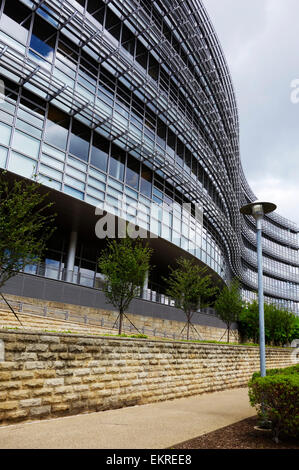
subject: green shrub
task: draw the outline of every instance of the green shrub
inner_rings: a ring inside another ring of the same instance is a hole
[[[250,404],[257,408],[259,416],[261,416],[265,419],[270,421],[273,434],[277,443],[280,433],[293,437],[299,437],[299,367],[297,366],[285,369],[284,371],[271,370],[266,377],[254,376],[249,383],[249,394]]]
[[[267,369],[266,375],[268,376],[279,375],[287,375],[298,374],[299,376],[299,364],[296,364],[296,365],[281,369]],[[252,379],[254,379],[258,377],[260,377],[260,372],[255,372],[252,377]]]
[[[296,339],[299,339],[299,317],[296,317],[294,324],[293,331],[291,336],[290,341],[291,342]]]

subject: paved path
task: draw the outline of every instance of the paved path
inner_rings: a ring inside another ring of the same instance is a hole
[[[170,401],[119,409],[36,422],[13,425],[0,427],[0,449],[6,449],[151,449],[162,449],[239,421],[256,414],[255,410],[250,407],[247,388],[241,388]]]

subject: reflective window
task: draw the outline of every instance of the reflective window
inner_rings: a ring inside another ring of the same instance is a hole
[[[83,182],[79,181],[71,176],[65,175],[64,181],[68,184],[74,186],[75,188],[80,190],[83,191],[85,190],[85,184]]]
[[[45,276],[49,278],[55,279],[59,279],[60,262],[56,260],[46,258],[45,261]]]
[[[139,184],[140,162],[128,155],[128,158],[126,172],[126,184],[127,184],[137,190],[138,190],[139,186]]]
[[[142,165],[141,175],[140,192],[144,195],[150,198],[151,198],[152,194],[152,171],[149,169],[144,165]]]
[[[106,28],[109,32],[111,34],[118,40],[120,39],[121,22],[119,18],[109,9],[106,10],[105,30]]]
[[[71,167],[68,165],[66,169],[66,173],[69,175],[82,180],[85,181],[86,177],[86,173],[84,172],[82,172],[76,169]]]
[[[56,29],[47,22],[37,15],[35,15],[34,24],[31,38],[30,43],[30,47],[44,58],[49,61],[53,61],[53,56],[56,40],[57,33]]]
[[[12,143],[12,147],[16,150],[20,152],[24,153],[36,159],[38,158],[39,151],[40,145],[40,141],[26,134],[17,130],[15,130]]]
[[[62,161],[66,160],[65,159],[65,154],[62,152],[56,149],[55,149],[44,143],[43,144],[43,151],[47,153],[47,154],[52,156]]]
[[[84,199],[84,193],[66,185],[64,185],[64,192],[72,196],[82,200]]]
[[[144,45],[139,41],[137,41],[136,52],[136,60],[146,71],[147,67],[148,55],[148,51]]]
[[[70,143],[69,152],[73,154],[86,161],[88,161],[89,150],[90,140],[90,132],[87,128],[77,121],[73,120],[71,133],[70,138]]]
[[[46,126],[45,140],[50,143],[65,150],[66,147],[68,134],[69,124],[69,120],[68,116],[61,111],[51,105],[49,107],[48,117],[47,121]]]
[[[50,178],[54,177],[53,178],[59,181],[62,181],[62,174],[58,171],[43,164],[40,164],[39,171],[43,173],[45,175],[50,177]]]
[[[5,145],[9,145],[10,138],[11,134],[11,127],[2,123],[0,123],[0,143],[4,144]]]
[[[88,187],[87,189],[87,193],[97,198],[100,200],[104,201],[105,193],[99,190],[92,187]]]
[[[122,31],[122,35],[121,42],[123,47],[133,56],[134,56],[135,49],[135,45],[136,39],[132,32],[123,24]]]
[[[35,174],[36,168],[36,163],[35,161],[31,159],[14,152],[11,152],[11,155],[9,161],[8,170],[21,175],[25,177],[30,178]]]
[[[124,177],[125,157],[125,152],[124,152],[114,145],[112,143],[111,149],[111,153],[109,167],[109,174],[119,180],[123,181]]]
[[[0,147],[0,166],[1,168],[5,168],[6,164],[7,156],[7,149],[6,149],[2,147]]]
[[[8,0],[5,2],[4,13],[18,23],[23,25],[24,22],[27,18],[31,16],[31,11],[27,7],[17,0]]]
[[[48,164],[57,169],[63,172],[64,166],[64,164],[49,156],[45,154],[42,154],[41,158],[41,162]]]
[[[43,184],[57,190],[61,190],[61,183],[56,181],[49,177],[45,176],[41,174],[39,174],[39,176],[38,181]]]
[[[107,170],[107,165],[109,150],[109,143],[105,139],[95,132],[93,134],[93,138],[91,154],[91,164],[102,170],[106,172]]]
[[[102,2],[100,2],[97,0],[88,0],[87,9],[87,10],[96,20],[102,24],[104,23],[105,5],[101,5]]]
[[[20,129],[28,132],[34,135],[35,137],[40,138],[41,138],[42,131],[39,129],[38,129],[31,124],[20,119],[17,119],[16,122],[16,127]]]

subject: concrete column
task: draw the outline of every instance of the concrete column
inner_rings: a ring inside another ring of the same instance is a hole
[[[147,298],[148,281],[149,277],[149,273],[147,270],[146,274],[143,287],[143,299],[149,300]]]
[[[78,234],[76,231],[72,231],[70,235],[69,247],[67,256],[66,275],[66,281],[69,282],[73,282],[73,278],[75,262],[76,251]]]

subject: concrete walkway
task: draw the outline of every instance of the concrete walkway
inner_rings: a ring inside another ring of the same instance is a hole
[[[164,402],[87,414],[36,422],[13,425],[0,427],[0,449],[163,449],[187,440],[231,424],[256,414],[255,410],[249,405],[248,388],[241,388]]]

